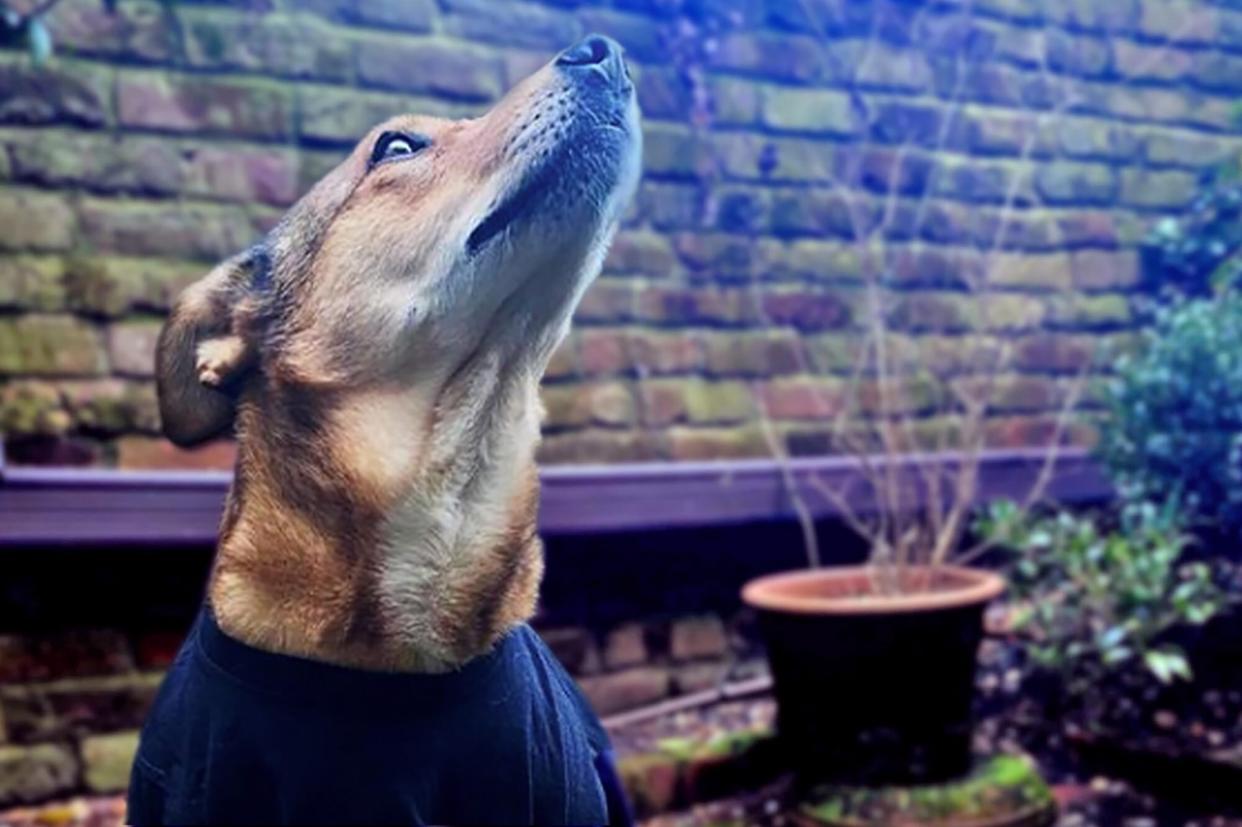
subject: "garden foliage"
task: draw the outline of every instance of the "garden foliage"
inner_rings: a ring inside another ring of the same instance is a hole
[[[1221,171],[1214,182],[1199,193],[1186,213],[1178,218],[1168,217],[1156,223],[1143,248],[1144,282],[1150,293],[1195,298],[1209,297],[1236,284],[1242,271],[1242,175],[1235,165]]]
[[[1028,657],[1036,670],[1057,678],[1067,697],[1090,706],[1105,686],[1122,674],[1143,670],[1164,684],[1192,677],[1187,657],[1169,638],[1176,629],[1205,624],[1224,608],[1228,598],[1215,582],[1208,563],[1183,561],[1183,552],[1190,541],[1172,505],[1158,506],[1149,502],[1126,504],[1108,529],[1092,515],[1078,516],[1064,511],[1035,517],[1007,501],[993,502],[977,523],[978,532],[1015,554],[1009,571],[1013,603],[1010,618],[1012,630],[1023,640]]]
[[[1101,423],[1099,452],[1125,498],[1162,501],[1184,510],[1191,522],[1206,523],[1235,537],[1242,529],[1242,296],[1230,291],[1215,298],[1184,300],[1157,309],[1155,321],[1139,354],[1119,361],[1117,378],[1110,383],[1106,397],[1107,414]]]

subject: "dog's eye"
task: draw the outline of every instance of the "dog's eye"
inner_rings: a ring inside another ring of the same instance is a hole
[[[372,151],[370,162],[371,167],[384,162],[402,159],[412,156],[429,145],[430,141],[422,136],[396,132],[385,132],[378,139]]]

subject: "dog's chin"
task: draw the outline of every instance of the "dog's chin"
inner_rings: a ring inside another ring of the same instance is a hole
[[[468,255],[506,254],[532,243],[553,255],[607,230],[619,220],[621,210],[635,192],[640,167],[641,137],[633,105],[623,114],[603,122],[585,118],[553,145],[518,161],[519,170],[511,176],[511,182],[471,232],[466,243]]]

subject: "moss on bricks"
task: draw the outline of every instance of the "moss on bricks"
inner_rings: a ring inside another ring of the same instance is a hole
[[[830,134],[842,136],[851,136],[858,133],[862,125],[848,94],[836,91],[775,87],[766,91],[763,100],[762,116],[765,125],[776,130]]]
[[[61,309],[66,301],[63,281],[63,267],[59,258],[44,256],[0,257],[0,307],[33,310],[53,311]]]
[[[0,319],[0,374],[63,376],[82,376],[99,375],[106,372],[107,366],[99,330],[88,322],[68,316],[58,315],[31,314],[13,319]]]
[[[1055,803],[1050,790],[1029,757],[1015,755],[998,755],[978,761],[967,777],[942,784],[908,787],[840,787],[821,789],[803,809],[803,813],[817,823],[827,825],[859,825],[963,823],[967,821],[1008,816],[1016,818],[1026,814],[1034,819],[1055,813]]]
[[[60,395],[54,386],[44,382],[30,380],[7,383],[0,391],[0,431],[11,436],[59,436],[67,432],[72,425],[72,418],[65,409]]]

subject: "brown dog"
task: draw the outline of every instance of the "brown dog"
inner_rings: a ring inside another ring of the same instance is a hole
[[[261,244],[222,263],[179,299],[159,341],[157,373],[164,430],[179,445],[193,445],[236,425],[239,453],[208,592],[208,608],[223,635],[253,649],[367,671],[445,673],[483,655],[532,614],[542,570],[542,549],[536,532],[537,488],[534,451],[539,435],[538,383],[583,291],[595,276],[639,174],[640,137],[633,88],[615,43],[592,35],[515,88],[485,116],[464,122],[405,115],[379,125],[293,208]]]
[[[442,671],[487,650],[499,635],[531,614],[542,565],[535,525],[537,495],[533,453],[539,434],[538,382],[581,294],[596,273],[638,172],[639,135],[632,94],[606,112],[590,99],[597,91],[554,64],[527,79],[481,119],[457,122],[407,115],[379,125],[285,217],[264,244],[225,262],[181,296],[159,342],[157,371],[164,430],[179,445],[192,445],[229,427],[236,411],[239,458],[209,592],[221,629],[254,646],[358,667]]]

